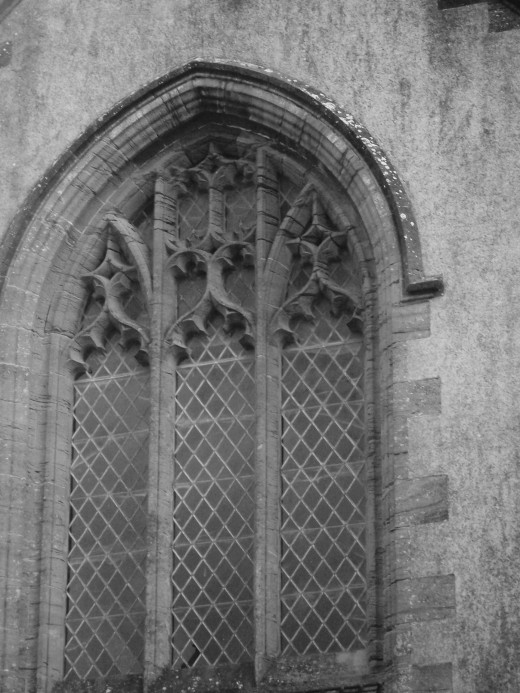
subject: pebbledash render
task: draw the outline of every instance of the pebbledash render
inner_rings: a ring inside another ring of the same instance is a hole
[[[517,257],[514,241],[484,248],[480,224],[491,193],[475,195],[447,144],[458,147],[425,99],[430,81],[454,99],[469,37],[490,53],[509,40],[512,62],[519,63],[516,4],[402,2],[369,9],[355,1],[312,3],[293,3],[217,2],[203,8],[187,0],[134,9],[115,23],[118,2],[107,0],[95,11],[74,1],[76,47],[64,32],[62,45],[46,47],[42,35],[72,17],[62,3],[22,1],[0,5],[0,30],[6,32],[4,74],[12,87],[25,38],[16,38],[32,12],[41,22],[33,40],[42,56],[90,56],[97,66],[86,104],[106,103],[105,114],[72,128],[35,159],[36,186],[10,179],[17,200],[6,218],[0,254],[2,501],[0,688],[7,693],[211,691],[418,693],[515,692],[520,684],[511,603],[519,588],[512,577],[517,560],[515,428],[508,417],[495,446],[492,408],[509,412],[518,384],[512,368],[518,361],[514,330],[497,345],[486,345],[490,311],[515,316],[514,285],[506,271],[497,300],[482,295],[494,266]],[[300,67],[262,48],[283,46],[280,18],[296,27],[328,28],[329,46],[317,46],[308,33],[300,34],[309,60]],[[497,128],[520,89],[511,67],[503,68],[509,91],[480,114],[487,157],[502,151]],[[342,91],[341,82],[360,79],[347,69],[341,80],[327,63],[347,42],[372,91]],[[134,41],[138,69],[131,79],[116,54],[133,22],[157,42],[156,50]],[[244,39],[212,57],[191,59],[193,46],[216,41],[215,26],[225,34],[227,20]],[[114,72],[100,70],[104,54],[90,30],[93,26],[113,28]],[[400,21],[417,41],[416,64],[403,62]],[[157,28],[166,24],[182,49],[168,69],[159,69],[171,49]],[[480,317],[466,294],[456,294],[470,281],[480,288]],[[514,213],[508,201],[500,212],[502,234],[510,233]],[[489,423],[470,391],[487,387]],[[455,131],[473,147],[471,115]],[[109,95],[108,82],[125,73],[131,81]],[[40,96],[51,133],[52,92]],[[520,173],[510,159],[503,195]],[[22,147],[8,125],[7,155]],[[490,469],[485,479],[478,461],[486,448]],[[458,194],[446,194],[441,166]],[[466,311],[474,318],[470,328],[457,325]],[[457,238],[439,220],[452,217]],[[444,103],[446,123],[457,111]],[[41,167],[53,147],[58,158]],[[385,50],[400,67],[394,75]],[[377,53],[367,59],[367,39]]]

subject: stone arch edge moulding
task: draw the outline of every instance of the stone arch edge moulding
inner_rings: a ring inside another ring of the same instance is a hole
[[[233,98],[232,90],[228,90],[229,83],[241,84],[245,92],[248,85],[263,88],[266,94],[285,101],[299,112],[294,120],[302,113],[310,113],[328,125],[337,139],[330,144],[340,152],[350,145],[370,169],[385,197],[393,218],[401,259],[404,294],[411,298],[429,298],[444,291],[442,277],[424,275],[419,234],[411,203],[396,171],[380,147],[364,127],[347,112],[320,91],[298,80],[287,77],[269,68],[246,64],[202,59],[195,59],[133,93],[91,124],[84,132],[45,173],[31,191],[9,226],[0,251],[0,291],[5,280],[9,266],[26,230],[46,201],[59,187],[67,184],[67,180],[80,161],[89,158],[90,152],[101,139],[115,130],[120,131],[125,121],[134,122],[147,107],[153,107],[154,101],[166,103],[165,97],[173,96],[181,84],[206,76],[213,77],[222,82],[222,96],[224,100]],[[171,113],[171,128],[184,123],[182,115]],[[155,123],[144,124],[152,130]]]

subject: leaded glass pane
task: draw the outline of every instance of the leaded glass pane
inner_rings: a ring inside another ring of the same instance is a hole
[[[115,336],[108,344],[105,358],[94,355],[87,361],[92,371],[75,381],[73,451],[71,479],[65,662],[67,677],[94,678],[142,672],[144,643],[146,530],[146,482],[147,478],[149,390],[148,369],[138,364],[130,351],[121,349]]]
[[[239,342],[240,330],[233,334],[216,311],[206,318],[207,334],[189,335],[189,358],[177,366],[176,377],[174,477],[173,598],[172,612],[173,630],[172,645],[175,666],[211,665],[244,661],[252,658],[253,625],[254,449],[254,359]],[[228,241],[238,238],[255,224],[256,199],[254,187],[235,187],[229,185],[222,197],[212,198],[222,224]],[[205,190],[193,185],[179,203],[179,236],[194,245],[201,240],[208,227],[210,198]],[[222,277],[224,291],[233,302],[249,310],[254,304],[254,269],[238,257],[232,266],[228,261]],[[177,307],[179,318],[195,309],[207,291],[212,257],[207,255],[206,273],[192,273],[179,280],[177,286]]]
[[[255,225],[256,221],[256,196],[254,187],[242,188],[226,190],[225,201],[226,219],[225,223],[227,231],[231,233],[239,229],[247,230]]]
[[[187,239],[193,241],[204,236],[208,225],[209,207],[209,196],[207,192],[203,191],[198,191],[197,187],[193,185],[189,194],[181,197],[179,201],[179,213],[178,217],[179,227],[179,237],[183,240]]]
[[[253,513],[254,506],[253,469],[254,439],[254,362],[240,346],[213,326],[197,362],[189,362],[177,369],[177,415],[175,457],[174,565],[173,638],[174,657],[176,665],[215,664],[251,659],[253,595]],[[227,353],[228,357],[215,359],[214,354]]]
[[[352,331],[343,315],[333,316],[326,301],[321,301],[315,308],[316,320],[301,323],[298,329],[299,345],[284,350],[282,364],[282,531],[281,594],[282,620],[281,624],[282,652],[288,655],[300,655],[319,652],[324,653],[362,648],[366,642],[366,523],[363,370],[362,336]],[[297,285],[305,285],[305,268],[297,268],[294,277]],[[351,276],[347,270],[339,270],[336,276]]]
[[[214,319],[208,329],[208,336],[192,340],[191,347],[192,359],[177,367],[174,512],[173,633],[174,665],[179,665],[236,663],[252,658],[253,625],[254,445],[254,361],[233,336],[225,335],[220,320]],[[250,300],[253,286],[244,284],[243,301]]]

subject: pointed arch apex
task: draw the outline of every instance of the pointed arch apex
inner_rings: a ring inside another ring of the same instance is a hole
[[[402,272],[403,297],[428,298],[443,292],[443,282],[440,276],[427,276],[424,271],[419,233],[411,202],[396,171],[381,148],[364,126],[326,94],[305,83],[263,66],[217,59],[196,58],[138,90],[120,102],[90,125],[85,131],[46,172],[34,187],[9,227],[0,252],[0,289],[16,250],[32,221],[57,215],[68,218],[64,213],[69,197],[63,188],[73,185],[74,174],[80,173],[85,188],[85,176],[94,178],[95,158],[101,158],[107,169],[115,172],[152,144],[149,140],[157,134],[167,141],[175,130],[195,119],[213,115],[247,120],[254,127],[262,126],[280,134],[282,140],[293,140],[332,172],[345,179],[346,158],[358,158],[356,164],[371,174],[391,213]],[[370,196],[370,184],[362,183],[362,195]],[[78,211],[82,201],[77,199],[74,206]]]

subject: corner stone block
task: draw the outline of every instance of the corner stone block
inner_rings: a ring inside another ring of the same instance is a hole
[[[455,617],[455,575],[437,575],[399,581],[395,584],[396,594],[396,606],[395,623],[402,623],[421,622]]]
[[[440,414],[441,408],[441,383],[440,378],[431,378],[427,379],[396,383],[395,388],[394,404],[395,412],[408,417],[416,415],[433,415]]]
[[[439,664],[420,666],[412,666],[412,690],[416,693],[452,693],[453,689],[452,676],[452,663],[441,663]]]
[[[395,526],[404,526],[424,524],[443,521],[449,519],[448,478],[446,474],[397,481],[395,488],[395,509],[396,517]]]
[[[393,311],[394,318],[394,336],[397,341],[403,341],[409,339],[416,339],[430,336],[430,301],[422,301],[415,303],[403,303],[395,307]]]

